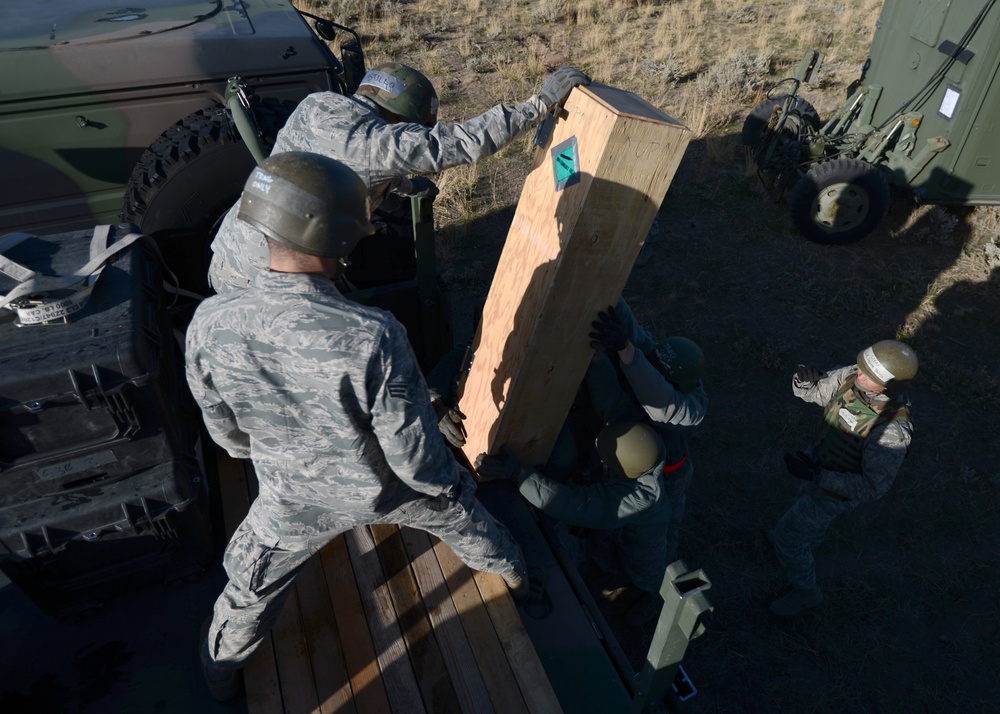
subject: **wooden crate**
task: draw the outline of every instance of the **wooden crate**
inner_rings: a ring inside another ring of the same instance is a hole
[[[474,346],[474,360],[462,390],[461,405],[469,435],[464,452],[471,462],[482,452],[494,453],[507,444],[524,463],[534,464],[546,461],[591,358],[588,333],[598,311],[617,301],[688,143],[690,131],[633,93],[597,84],[573,90],[545,148],[540,150],[527,178],[484,309]]]

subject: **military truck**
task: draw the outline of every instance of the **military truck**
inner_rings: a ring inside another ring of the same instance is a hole
[[[890,205],[890,186],[907,189],[918,202],[953,205],[1000,205],[1000,178],[993,118],[1000,103],[1000,10],[994,0],[971,2],[929,2],[925,0],[885,0],[868,57],[857,80],[849,86],[845,102],[824,122],[799,92],[820,71],[824,54],[810,49],[794,76],[776,84],[746,118],[741,136],[756,162],[762,182],[779,198],[789,189],[789,208],[793,224],[805,237],[822,244],[847,244],[865,237],[881,223]]]
[[[128,220],[156,238],[183,285],[202,289],[207,268],[207,237],[217,219],[233,204],[254,161],[226,112],[227,101],[251,101],[265,144],[272,139],[295,104],[309,93],[322,90],[351,92],[365,72],[359,36],[353,30],[315,17],[318,33],[341,44],[340,59],[288,1],[161,0],[138,7],[112,5],[105,0],[41,3],[25,0],[8,0],[0,5],[0,166],[4,188],[0,193],[0,233],[14,230],[50,234]],[[247,84],[242,93],[232,91],[229,80],[239,75]]]

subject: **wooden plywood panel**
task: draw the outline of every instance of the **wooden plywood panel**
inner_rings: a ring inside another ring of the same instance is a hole
[[[448,673],[448,669],[433,630],[397,526],[372,524],[369,528],[374,539],[398,620],[423,699],[426,710],[435,714],[458,714],[462,709]]]
[[[493,714],[494,710],[472,648],[452,599],[442,570],[435,554],[432,537],[424,531],[404,527],[399,530],[433,628],[437,638],[463,712],[478,714]]]
[[[277,668],[281,683],[281,694],[285,712],[313,712],[319,709],[317,690],[310,662],[310,655],[302,626],[297,586],[293,585],[292,590],[271,632]]]
[[[562,710],[551,684],[502,578],[492,573],[473,571],[473,577],[480,592],[499,640],[505,652],[528,708],[532,714],[559,714]]]
[[[366,525],[345,532],[345,539],[354,569],[355,577],[363,605],[385,688],[393,712],[424,712],[421,695],[400,628],[371,533]]]
[[[548,457],[591,356],[588,333],[596,313],[618,299],[691,136],[689,130],[634,94],[598,84],[573,90],[544,150],[540,150],[524,187],[486,303],[474,346],[474,361],[462,389],[461,405],[469,435],[464,452],[471,462],[481,452],[493,453],[508,444],[525,463],[541,463]]]
[[[367,624],[366,616],[357,587],[345,538],[342,534],[320,550],[321,561],[326,578],[331,604],[335,614],[337,627],[345,647],[343,651],[356,707],[361,712],[371,712],[375,714],[389,714],[391,710],[377,661],[375,648]]]
[[[342,645],[319,556],[315,556],[309,560],[297,578],[295,583],[303,629],[306,639],[319,702],[318,714],[356,714],[351,694],[349,677],[342,649]]]
[[[482,596],[473,579],[471,570],[457,557],[449,546],[439,541],[433,547],[464,629],[472,648],[487,689],[496,711],[506,714],[529,711],[522,695],[516,678],[487,611]]]

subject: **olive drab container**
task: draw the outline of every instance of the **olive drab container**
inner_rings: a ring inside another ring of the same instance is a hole
[[[185,386],[180,348],[168,321],[159,259],[147,237],[141,237],[107,261],[81,311],[41,324],[22,324],[15,312],[0,309],[0,569],[47,614],[67,619],[96,608],[125,589],[145,584],[187,580],[197,575],[212,558],[206,478],[198,454],[199,417]],[[41,275],[72,275],[88,262],[92,229],[41,237],[32,236],[4,252],[6,258]],[[137,229],[126,224],[112,227],[108,245]],[[8,294],[19,282],[0,273],[0,295]]]

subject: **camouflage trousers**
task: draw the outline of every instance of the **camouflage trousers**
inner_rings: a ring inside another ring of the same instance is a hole
[[[471,496],[452,502],[442,510],[436,510],[427,504],[440,501],[419,497],[385,514],[360,513],[350,522],[344,522],[334,529],[306,537],[294,536],[287,539],[262,537],[250,516],[238,527],[225,551],[223,562],[229,581],[214,606],[213,620],[202,648],[202,661],[207,668],[219,671],[241,668],[275,623],[288,596],[295,578],[310,557],[344,531],[371,523],[404,525],[426,531],[451,547],[459,558],[470,568],[507,576],[527,577],[525,564],[520,548],[508,530],[491,515],[479,501]]]
[[[790,584],[797,588],[810,589],[816,586],[815,562],[813,552],[823,540],[830,525],[836,517],[857,507],[858,502],[851,500],[842,501],[828,494],[811,483],[805,483],[800,488],[796,500],[769,534],[776,554]]]

